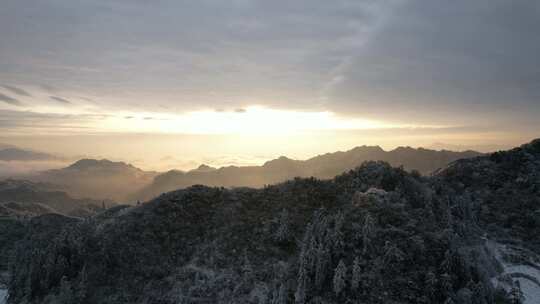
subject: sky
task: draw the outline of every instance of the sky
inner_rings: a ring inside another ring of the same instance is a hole
[[[388,149],[401,145],[488,151],[513,147],[540,135],[540,2],[533,0],[458,0],[454,1],[386,0],[210,1],[144,0],[2,0],[0,4],[0,142],[71,157],[87,156],[129,161],[149,169],[186,168],[205,162],[215,165],[257,164],[280,155],[303,158],[365,144],[378,145]]]

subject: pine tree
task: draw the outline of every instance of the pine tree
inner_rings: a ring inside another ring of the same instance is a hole
[[[334,227],[332,235],[333,246],[334,254],[341,254],[343,250],[344,246],[344,238],[343,234],[342,229],[344,222],[344,216],[342,212],[340,212],[334,216]]]
[[[441,264],[441,271],[445,273],[451,273],[452,269],[452,255],[450,251],[451,250],[446,250],[445,253],[444,258]]]
[[[247,252],[244,252],[244,259],[243,263],[242,268],[241,268],[244,280],[248,282],[251,282],[254,276],[254,273],[253,268],[249,259],[247,255]]]
[[[452,282],[450,274],[444,273],[441,276],[440,281],[441,289],[444,296],[449,296],[452,291],[453,285],[452,287]]]
[[[371,238],[374,231],[374,223],[373,219],[369,213],[367,213],[364,220],[364,224],[362,229],[363,239],[363,254],[366,254],[370,245],[371,241]]]
[[[449,201],[447,201],[446,208],[446,222],[448,230],[453,228],[454,219],[453,221],[452,209]]]
[[[383,249],[384,250],[384,254],[383,259],[384,265],[387,265],[393,262],[397,262],[402,261],[404,257],[404,253],[393,243],[387,240]]]
[[[429,299],[434,300],[435,298],[436,289],[437,285],[437,279],[435,274],[431,271],[429,271],[426,275],[425,282],[425,286],[426,290],[425,291],[428,295]]]
[[[289,238],[289,215],[287,210],[283,209],[279,216],[278,221],[278,225],[277,230],[275,234],[275,238],[277,242],[284,242],[288,240]]]
[[[80,275],[80,279],[79,283],[75,292],[76,292],[75,296],[77,300],[78,303],[82,303],[86,298],[88,294],[88,285],[87,287],[88,281],[87,267],[88,266],[84,265]]]
[[[453,297],[448,297],[444,302],[444,304],[455,304],[455,301],[451,298]]]
[[[60,289],[58,295],[58,303],[63,304],[69,304],[73,303],[74,299],[73,291],[70,283],[65,276],[63,276],[60,283]]]
[[[333,282],[334,292],[338,295],[342,292],[346,285],[346,281],[347,269],[342,259],[339,263],[335,270],[334,275]]]
[[[474,287],[473,292],[475,303],[482,304],[488,304],[488,301],[486,300],[487,294],[487,292],[482,282],[478,282]]]
[[[288,296],[287,294],[287,290],[284,284],[281,284],[279,290],[278,296],[275,302],[273,303],[278,304],[287,304],[287,300]]]
[[[306,262],[306,258],[304,253],[302,252],[299,259],[299,265],[297,285],[297,289],[295,293],[295,303],[300,304],[304,304],[306,301],[307,275]]]
[[[306,280],[304,277],[300,277],[298,283],[297,289],[295,293],[295,303],[300,304],[304,304],[306,301]]]
[[[327,272],[327,266],[329,262],[328,252],[327,251],[322,243],[317,244],[316,253],[315,276],[315,284],[318,290],[319,289],[321,288],[326,278]]]
[[[355,257],[353,264],[352,275],[351,283],[351,287],[353,290],[357,290],[360,284],[361,276],[361,272],[360,261],[358,257]]]

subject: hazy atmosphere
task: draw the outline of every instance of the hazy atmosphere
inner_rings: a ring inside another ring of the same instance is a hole
[[[540,0],[23,0],[0,0],[0,304],[517,304],[540,304]]]
[[[52,0],[31,2],[5,0],[0,5],[0,142],[53,154],[70,159],[84,156],[129,161],[147,169],[192,168],[203,162],[215,165],[260,163],[282,155],[304,159],[322,153],[349,149],[359,145],[379,145],[386,149],[404,145],[439,149],[492,151],[507,148],[532,139],[540,129],[540,72],[539,5],[537,1],[344,1],[160,1],[150,4],[143,1],[80,1]]]

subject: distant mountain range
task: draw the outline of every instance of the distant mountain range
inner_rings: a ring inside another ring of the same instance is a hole
[[[0,182],[0,216],[34,216],[49,213],[61,213],[67,215],[82,216],[95,213],[94,211],[103,207],[103,204],[110,207],[113,203],[109,201],[101,201],[90,199],[77,199],[60,190],[58,186],[45,183],[38,183],[26,180],[20,180],[8,179]]]
[[[59,169],[48,170],[32,177],[32,180],[62,185],[68,193],[79,198],[88,197],[95,199],[111,199],[115,201],[124,201],[129,194],[139,190],[151,183],[157,172],[145,171],[123,162],[115,162],[107,160],[82,159],[65,168]]]
[[[33,161],[54,160],[58,160],[59,158],[50,154],[28,150],[18,148],[5,145],[0,145],[0,161]]]
[[[64,168],[43,171],[28,177],[31,181],[48,183],[61,186],[61,190],[76,198],[90,198],[98,200],[108,199],[125,203],[133,203],[150,199],[162,193],[199,184],[210,186],[235,187],[259,187],[284,181],[296,177],[315,177],[321,179],[330,179],[337,175],[357,167],[366,161],[385,161],[394,166],[402,166],[407,170],[416,170],[423,174],[428,174],[458,159],[475,157],[483,154],[473,151],[455,152],[444,150],[438,151],[421,148],[401,147],[387,152],[377,146],[360,146],[348,151],[329,153],[304,160],[294,160],[283,156],[267,162],[260,166],[232,166],[216,168],[204,164],[191,171],[172,170],[164,173],[145,171],[125,162],[116,162],[108,160],[82,159]],[[2,151],[25,151],[18,154],[20,160],[25,152],[27,156],[47,158],[47,154],[26,151],[15,148],[7,147]]]
[[[151,184],[139,192],[131,196],[132,200],[146,200],[165,192],[198,184],[210,186],[237,187],[259,187],[284,181],[296,177],[314,177],[322,179],[329,179],[343,172],[354,169],[366,161],[385,161],[394,166],[402,166],[407,170],[416,170],[423,174],[428,174],[447,165],[452,162],[459,159],[476,157],[483,154],[473,151],[456,152],[443,150],[438,151],[421,148],[399,147],[390,151],[385,151],[378,146],[361,146],[344,152],[329,153],[314,157],[304,161],[290,159],[284,156],[267,162],[261,166],[251,166],[239,167],[235,166],[223,167],[218,169],[203,165],[194,170],[186,172],[173,170],[156,176]]]

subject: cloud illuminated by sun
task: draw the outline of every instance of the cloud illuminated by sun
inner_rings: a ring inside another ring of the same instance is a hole
[[[101,123],[101,127],[109,131],[128,132],[163,133],[206,134],[288,134],[305,131],[326,130],[356,130],[394,128],[407,126],[387,123],[379,121],[356,118],[348,118],[340,117],[331,112],[313,112],[271,109],[259,106],[251,106],[239,111],[216,111],[210,110],[189,112],[184,114],[145,113],[128,113],[108,118],[105,122]]]

